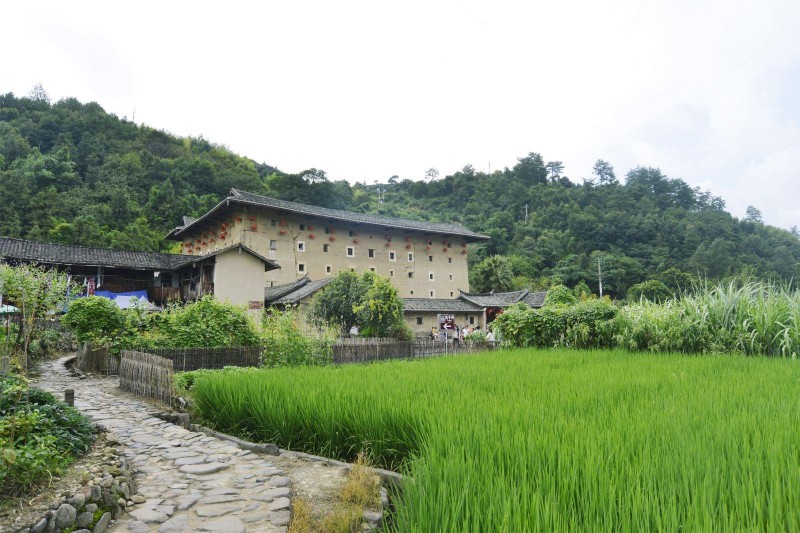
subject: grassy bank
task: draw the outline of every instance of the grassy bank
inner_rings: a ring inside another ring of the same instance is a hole
[[[199,413],[220,429],[287,447],[350,460],[365,449],[372,463],[409,473],[416,481],[404,486],[395,525],[402,531],[525,531],[563,529],[605,530],[798,529],[800,525],[796,504],[800,495],[800,439],[795,432],[800,420],[800,367],[793,361],[758,358],[627,354],[623,352],[517,350],[475,356],[333,368],[292,368],[276,370],[241,370],[203,375],[195,384],[194,394]]]

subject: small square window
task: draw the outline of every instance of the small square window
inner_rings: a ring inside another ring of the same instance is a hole
[[[346,255],[349,257],[354,257],[354,248],[352,247],[347,247],[346,250]]]
[[[326,274],[331,274],[332,272],[332,266],[330,265],[326,265]]]
[[[454,292],[452,291],[451,290],[449,294],[451,298],[454,297]]]
[[[452,258],[450,257],[448,257],[448,263],[452,263]]]
[[[269,250],[277,250],[277,240],[270,240]]]
[[[434,291],[430,291],[429,294],[430,294],[430,298],[434,298],[435,296],[435,295]]]
[[[371,272],[376,272],[376,267],[373,266],[369,267],[369,269]]]
[[[297,244],[297,251],[302,252],[306,251],[305,250],[305,243],[302,241],[298,241]]]
[[[414,255],[413,253],[409,253],[408,256],[408,260],[409,262],[413,262],[414,260]]]
[[[305,263],[298,263],[298,272],[303,273],[306,271],[305,267],[306,267]]]
[[[305,229],[305,224],[301,224],[303,223],[299,224],[299,229],[300,231],[304,231]]]
[[[272,227],[276,227],[277,225],[277,220],[273,220],[275,219],[271,220],[270,219],[270,224]]]
[[[412,290],[410,290],[410,295],[414,295],[414,291]]]
[[[325,234],[330,234],[330,227],[326,227],[324,230]]]
[[[396,252],[392,251],[390,251],[389,254],[389,260],[391,261],[395,261],[396,259]]]
[[[454,277],[452,273],[450,274],[449,275],[449,281],[453,281]]]
[[[470,325],[474,325],[475,321],[475,317],[470,315],[469,320]]]
[[[413,271],[409,271],[407,274],[408,278],[411,279],[414,277],[414,273]]]
[[[416,324],[418,325],[422,325],[423,323],[423,317],[416,317]]]
[[[433,256],[428,256],[429,262],[432,262],[433,260]]]
[[[373,249],[368,249],[368,257],[372,258],[373,257],[374,257],[375,250]]]
[[[348,236],[352,237],[354,236],[354,232],[352,230],[348,232]]]
[[[433,272],[429,272],[429,279],[430,281],[434,281],[434,274]]]
[[[328,252],[329,250],[329,245],[327,244],[323,244],[323,252]]]
[[[390,270],[389,273],[389,277],[394,277],[394,270]]]

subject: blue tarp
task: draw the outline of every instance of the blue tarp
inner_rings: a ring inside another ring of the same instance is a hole
[[[104,297],[112,300],[122,309],[126,309],[131,307],[131,299],[135,298],[140,302],[147,302],[149,308],[151,306],[147,296],[147,291],[144,290],[140,291],[134,291],[114,293],[115,292],[96,290],[94,295],[97,296]]]

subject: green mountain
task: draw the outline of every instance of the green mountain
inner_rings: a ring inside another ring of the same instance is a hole
[[[386,184],[369,186],[329,180],[323,171],[312,169],[293,175],[235,154],[204,139],[181,138],[107,114],[98,104],[67,99],[51,104],[46,97],[20,98],[12,94],[0,95],[0,235],[55,242],[164,252],[174,245],[162,236],[181,221],[181,215],[198,216],[217,203],[233,187],[278,198],[334,208],[437,221],[456,221],[493,238],[470,251],[470,262],[476,266],[474,288],[540,287],[559,282],[597,287],[598,262],[607,293],[623,297],[631,286],[648,279],[686,280],[688,274],[717,279],[743,273],[754,277],[792,279],[800,274],[800,241],[795,233],[762,224],[756,210],[745,220],[737,220],[724,210],[724,201],[652,168],[636,168],[627,173],[624,184],[618,182],[609,164],[598,161],[596,183],[575,184],[563,175],[563,166],[530,152],[513,167],[487,174],[469,167],[441,179],[419,182],[389,178]],[[385,190],[383,203],[379,203],[378,188]],[[495,254],[507,258],[488,261]]]

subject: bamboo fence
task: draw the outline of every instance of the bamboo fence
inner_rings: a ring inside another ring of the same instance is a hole
[[[139,396],[155,398],[171,406],[173,398],[173,362],[168,359],[147,353],[123,350],[119,371],[121,389],[130,392]]]

